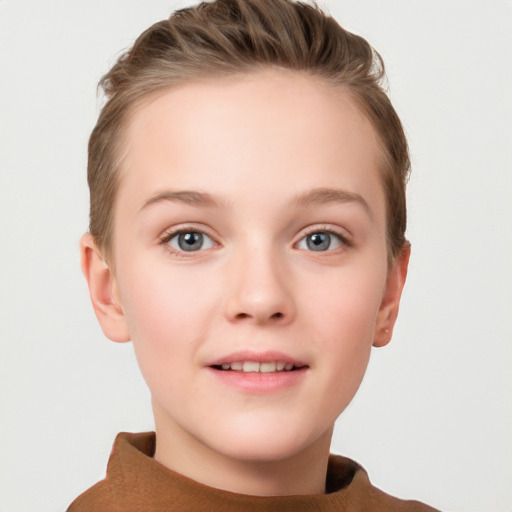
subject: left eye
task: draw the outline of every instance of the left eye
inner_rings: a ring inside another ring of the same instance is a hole
[[[318,232],[310,233],[299,241],[298,248],[318,252],[332,250],[341,247],[344,243],[341,236],[334,233],[319,231]]]
[[[167,244],[172,248],[178,251],[191,252],[208,249],[214,246],[213,240],[207,235],[198,231],[184,231],[177,233],[168,240]]]

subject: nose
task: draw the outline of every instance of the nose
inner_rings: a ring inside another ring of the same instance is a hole
[[[226,315],[229,321],[234,322],[244,321],[262,325],[269,323],[283,325],[292,321],[295,315],[295,305],[292,294],[292,284],[289,272],[281,258],[270,250],[258,250],[251,253],[240,254],[230,266],[230,273],[227,286]]]

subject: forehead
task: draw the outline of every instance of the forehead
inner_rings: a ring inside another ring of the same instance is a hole
[[[286,192],[300,194],[309,188],[334,187],[368,195],[374,194],[376,186],[381,196],[379,165],[381,160],[378,139],[370,122],[360,110],[348,90],[330,85],[321,79],[299,72],[269,69],[227,78],[199,80],[148,97],[135,109],[127,124],[124,143],[125,147],[119,196],[129,195],[130,204],[141,205],[153,194],[164,188],[183,189],[206,188],[209,193],[221,196],[240,196],[243,189],[252,197],[259,191],[280,197]]]

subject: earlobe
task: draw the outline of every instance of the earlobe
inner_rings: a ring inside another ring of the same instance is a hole
[[[130,341],[130,336],[123,311],[115,292],[116,288],[116,284],[115,277],[107,264],[101,255],[101,253],[96,244],[93,237],[90,233],[85,233],[80,240],[81,268],[88,284],[91,300],[95,314],[105,335],[114,342],[125,342]]]
[[[408,265],[411,251],[411,247],[408,241],[400,253],[392,264],[388,272],[384,293],[378,315],[374,337],[373,346],[378,347],[384,346],[390,342],[394,326],[398,315],[400,300],[407,276]]]

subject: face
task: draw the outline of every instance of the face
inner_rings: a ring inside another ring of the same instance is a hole
[[[391,329],[403,280],[388,266],[385,231],[385,200],[379,172],[379,146],[374,130],[347,93],[303,74],[269,70],[224,80],[196,82],[147,99],[130,118],[125,142],[127,148],[115,212],[113,296],[118,308],[117,329],[121,323],[132,340],[140,367],[152,394],[157,434],[169,432],[184,445],[221,457],[242,460],[274,460],[289,457],[316,445],[328,445],[334,421],[352,399],[364,375],[372,345],[386,343],[383,332]],[[103,325],[106,334],[119,340],[112,327]]]

